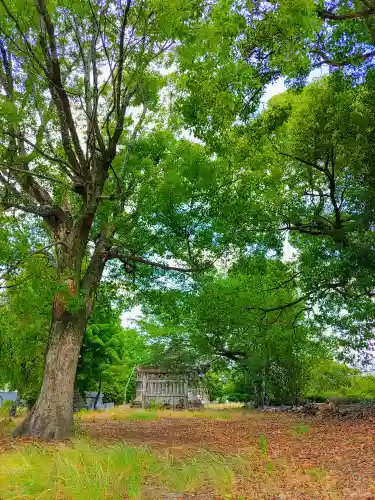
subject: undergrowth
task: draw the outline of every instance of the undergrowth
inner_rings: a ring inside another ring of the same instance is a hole
[[[242,498],[276,498],[286,480],[292,484],[291,475],[295,473],[285,464],[271,459],[265,438],[259,439],[259,449],[247,449],[238,454],[220,454],[196,450],[191,454],[178,457],[167,451],[162,456],[145,447],[130,446],[123,443],[111,445],[96,444],[82,438],[67,443],[51,444],[47,445],[35,442],[1,455],[0,464],[0,500],[22,499],[57,500],[118,500],[129,499],[158,500],[177,497],[186,493],[206,492],[209,498],[233,499]],[[329,482],[329,476],[321,469],[311,468],[300,472],[300,485],[305,492],[317,492],[317,498],[336,498]]]
[[[79,412],[76,415],[76,420],[86,421],[95,420],[155,420],[161,418],[192,419],[193,418],[220,420],[234,420],[240,418],[249,413],[247,410],[239,410],[235,409],[223,410],[179,410],[181,411],[151,409],[139,410],[119,407],[112,410],[103,410]]]
[[[13,420],[8,417],[0,417],[0,439],[8,438],[11,434],[16,425]]]
[[[134,498],[145,498],[142,494],[143,484],[150,484],[168,491],[183,492],[194,491],[203,486],[208,488],[218,495],[230,494],[234,485],[236,474],[247,468],[244,460],[239,457],[226,457],[205,452],[200,452],[190,457],[179,459],[169,455],[158,457],[148,449],[119,444],[103,447],[82,439],[78,439],[68,445],[39,445],[34,443],[25,447],[2,456],[0,463],[0,499],[5,500],[19,498],[28,498],[76,500],[84,498],[92,500]]]

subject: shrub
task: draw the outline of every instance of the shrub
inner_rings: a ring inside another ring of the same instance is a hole
[[[360,393],[355,393],[348,391],[342,391],[338,392],[326,392],[318,394],[310,393],[311,394],[306,394],[305,399],[317,403],[324,403],[330,400],[335,400],[344,404],[358,403],[363,401],[374,400],[375,398],[372,394]]]
[[[247,394],[235,393],[231,393],[233,394],[229,394],[223,397],[223,399],[226,399],[231,402],[245,402],[249,400],[249,396]]]
[[[9,400],[4,400],[3,402],[2,400],[2,405],[0,407],[0,416],[9,416],[10,410],[12,407],[13,401]]]
[[[316,403],[323,403],[327,402],[327,396],[323,394],[306,394],[305,397],[305,399]]]
[[[121,384],[117,383],[107,384],[108,383],[103,383],[103,396],[104,394],[103,401],[104,403],[113,402],[117,405],[121,405],[123,403],[124,397],[124,388]]]
[[[150,400],[148,410],[152,410],[150,411],[157,410],[161,410],[163,407],[163,403],[161,402],[157,402],[153,400]]]

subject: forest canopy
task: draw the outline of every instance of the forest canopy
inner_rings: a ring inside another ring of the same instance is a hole
[[[196,364],[210,385],[235,380],[263,404],[265,396],[295,400],[311,389],[318,366],[342,368],[338,361],[362,362],[370,355],[373,337],[374,203],[373,166],[375,77],[372,62],[375,55],[375,6],[372,1],[282,0],[278,2],[230,1],[91,0],[87,2],[0,0],[0,255],[1,289],[0,350],[4,362],[0,369],[0,383],[16,389],[33,406],[14,434],[57,440],[71,434],[74,390],[104,389],[120,403],[125,379],[137,363]],[[143,309],[143,322],[131,331],[121,326],[121,314],[136,304]],[[266,87],[282,79],[288,89],[260,107]],[[323,76],[312,80],[311,73],[321,67]]]

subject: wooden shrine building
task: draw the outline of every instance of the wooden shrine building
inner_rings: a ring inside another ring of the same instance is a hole
[[[175,371],[159,368],[143,366],[138,366],[136,372],[136,397],[132,405],[136,406],[146,408],[153,404],[175,409],[202,408],[206,399],[205,393],[200,385],[198,374],[192,370],[187,370]]]

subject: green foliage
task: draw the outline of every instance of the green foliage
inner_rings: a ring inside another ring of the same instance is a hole
[[[258,224],[259,232],[279,232],[281,227],[288,233],[288,242],[294,250],[298,271],[295,283],[310,304],[308,308],[311,312],[314,304],[314,322],[321,330],[329,329],[333,349],[339,344],[342,357],[366,346],[373,335],[374,303],[371,299],[371,278],[374,266],[372,222],[374,218],[370,159],[373,155],[373,118],[369,105],[374,100],[374,87],[370,71],[361,86],[352,78],[337,72],[312,83],[299,92],[291,90],[272,99],[267,109],[255,119],[249,127],[239,127],[233,132],[230,144],[234,147],[235,155],[244,169],[252,168],[257,178],[264,178],[260,211],[273,214],[273,221],[265,219]]]
[[[0,354],[3,361],[0,367],[0,385],[7,385],[11,388],[19,391],[21,397],[29,401],[35,400],[39,390],[43,372],[44,356],[50,325],[50,311],[53,293],[53,274],[50,269],[46,269],[46,264],[43,258],[35,257],[26,261],[24,273],[17,277],[16,282],[22,282],[17,286],[11,287],[2,295],[3,300],[0,317]],[[8,284],[12,285],[15,281],[9,279]]]
[[[259,401],[267,395],[270,402],[275,401],[294,402],[299,398],[308,379],[311,367],[316,360],[328,355],[329,350],[318,330],[311,324],[303,320],[304,307],[303,298],[298,298],[292,275],[294,268],[275,258],[267,258],[260,253],[241,258],[229,269],[227,274],[213,274],[202,279],[193,290],[185,293],[170,291],[147,294],[151,321],[143,324],[154,345],[158,344],[160,348],[159,358],[163,358],[164,362],[190,366],[206,371],[212,363],[214,367],[204,377],[209,391],[215,389],[217,396],[235,393],[246,394],[245,400]],[[231,372],[229,376],[222,370],[231,365]],[[284,308],[283,304],[291,304]]]
[[[123,382],[115,379],[115,377],[111,377],[108,381],[103,383],[102,387],[103,397],[104,402],[113,402],[117,405],[123,404],[124,400],[124,386]]]
[[[243,393],[245,394],[237,393],[229,393],[231,394],[226,394],[224,398],[225,399],[230,402],[244,402],[249,401],[249,394]]]
[[[205,373],[203,378],[201,382],[203,387],[207,390],[210,401],[214,401],[219,399],[223,396],[224,390],[224,377],[222,373],[215,371],[211,369]]]
[[[302,436],[305,434],[307,434],[310,428],[309,425],[303,424],[297,424],[299,425],[295,425],[293,428],[294,431],[297,436]]]
[[[0,164],[0,263],[5,290],[1,293],[0,338],[0,384],[15,388],[32,404],[41,385],[52,314],[52,304],[58,295],[67,315],[88,317],[77,375],[79,390],[103,390],[106,398],[121,402],[125,384],[134,366],[143,363],[199,368],[212,400],[235,393],[260,402],[296,402],[303,393],[369,395],[373,392],[372,378],[353,373],[327,359],[347,357],[366,347],[373,336],[375,305],[373,300],[375,194],[373,178],[375,73],[371,64],[374,27],[366,2],[295,0],[268,2],[228,0],[218,2],[135,0],[124,10],[117,2],[64,2],[48,2],[49,15],[42,15],[33,3],[9,2],[0,6]],[[146,317],[141,331],[121,328],[120,315],[124,306],[142,303]],[[258,108],[265,86],[282,76],[290,90],[272,99],[261,113]],[[57,72],[52,79],[44,35],[55,33]],[[305,86],[310,70],[325,63],[335,68],[331,74]],[[120,32],[125,33],[125,55],[117,56]],[[285,259],[286,243],[294,249],[294,258]],[[183,275],[173,271],[166,277],[168,267],[185,269]],[[127,391],[130,398],[135,390],[133,379]],[[46,21],[54,23],[49,31],[43,28]],[[197,277],[190,269],[207,271]],[[52,82],[59,92],[48,92]]]
[[[149,402],[149,406],[148,410],[153,411],[162,409],[163,403],[154,401],[155,400],[150,400]]]
[[[1,407],[7,410],[10,410],[11,406],[12,408],[13,402],[12,400],[4,400],[3,402],[2,400],[2,404]]]
[[[264,458],[266,458],[268,457],[268,453],[269,447],[268,441],[264,434],[261,434],[258,441],[258,446],[261,453]]]
[[[317,363],[312,371],[310,380],[306,388],[305,397],[319,402],[323,402],[332,397],[344,398],[353,401],[357,401],[369,399],[375,399],[375,375],[363,375],[357,369],[353,369],[344,364],[326,360],[325,362]]]

